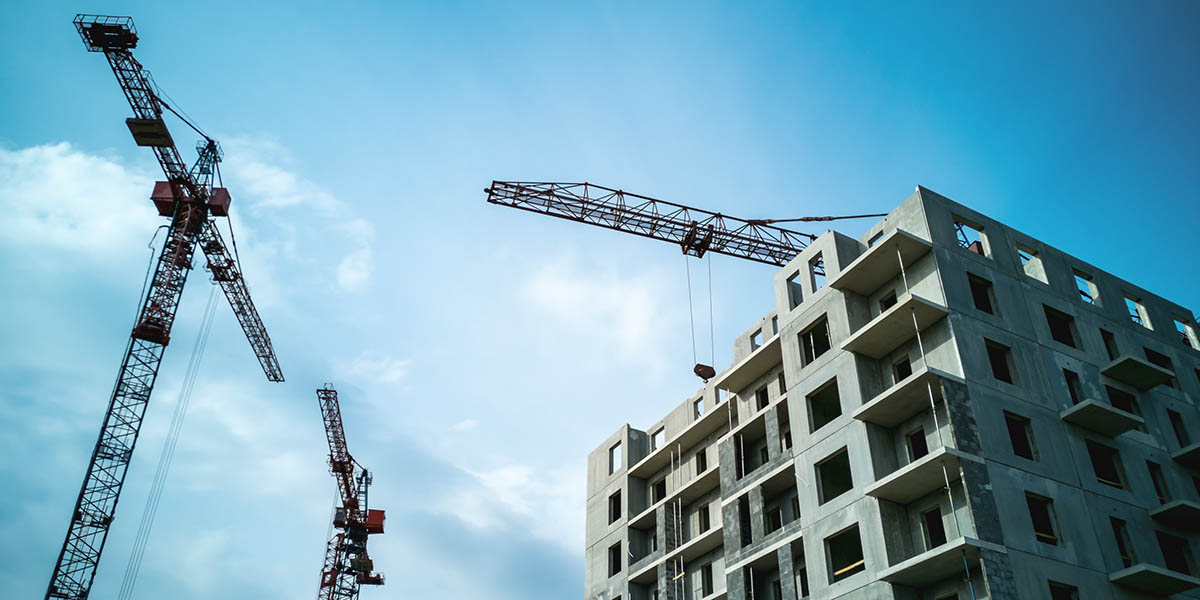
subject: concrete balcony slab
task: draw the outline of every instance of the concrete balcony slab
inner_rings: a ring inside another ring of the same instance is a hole
[[[718,388],[726,390],[732,393],[738,393],[771,370],[782,362],[782,346],[780,334],[776,334],[761,346],[736,364],[717,376],[713,385]]]
[[[1130,355],[1122,355],[1101,370],[1102,374],[1132,386],[1141,391],[1147,390],[1162,384],[1168,383],[1174,376],[1173,372],[1153,364],[1143,359]]]
[[[917,372],[873,398],[852,413],[853,418],[866,422],[874,423],[886,427],[894,427],[914,416],[930,408],[928,384],[933,384],[935,401],[942,399],[939,380],[944,379],[964,383],[962,378],[932,367],[923,367]]]
[[[927,455],[900,468],[866,488],[865,495],[901,504],[908,504],[934,491],[945,487],[946,480],[943,470],[944,466],[951,482],[961,478],[960,471],[961,461],[968,460],[983,462],[980,458],[953,448],[942,447],[932,451]]]
[[[1155,509],[1149,511],[1150,517],[1167,526],[1190,532],[1200,532],[1200,504],[1189,500],[1173,500]]]
[[[707,493],[719,487],[720,483],[719,469],[711,467],[698,476],[694,477],[683,485],[629,520],[628,526],[640,529],[646,529],[655,525],[655,514],[657,507],[680,497],[685,505],[690,504]]]
[[[1195,442],[1172,453],[1172,458],[1177,462],[1189,468],[1196,470],[1200,470],[1200,442]]]
[[[1163,597],[1193,589],[1200,586],[1200,579],[1186,574],[1175,572],[1153,564],[1140,563],[1116,572],[1110,573],[1109,578],[1112,583],[1143,592],[1150,595]]]
[[[903,230],[897,229],[878,241],[870,248],[844,268],[839,274],[830,281],[830,287],[844,291],[853,292],[866,297],[900,274],[900,260],[906,267],[927,254],[931,248],[931,243]]]
[[[978,559],[981,548],[1005,554],[1007,549],[999,545],[968,537],[960,537],[903,561],[880,572],[879,578],[890,583],[913,587],[924,587],[954,576],[963,574],[967,563],[974,569],[979,569]],[[963,552],[966,552],[966,564],[964,564]]]
[[[1144,420],[1138,416],[1093,399],[1087,399],[1059,413],[1060,417],[1064,421],[1109,437],[1114,437],[1144,425]]]
[[[917,334],[914,328],[913,314],[916,314],[916,326],[923,330],[945,317],[948,313],[946,307],[935,302],[911,294],[903,301],[893,306],[863,326],[841,345],[842,349],[878,359],[888,354]]]
[[[727,408],[723,403],[709,409],[707,413],[696,419],[674,437],[667,440],[662,447],[656,449],[631,467],[628,474],[633,477],[648,478],[669,465],[672,458],[672,451],[678,447],[682,447],[686,451],[722,427],[728,425],[730,416]]]

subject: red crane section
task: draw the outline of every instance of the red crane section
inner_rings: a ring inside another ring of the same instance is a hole
[[[368,489],[372,482],[372,475],[352,457],[348,449],[336,390],[329,383],[325,387],[316,390],[329,447],[329,468],[338,485],[340,505],[335,512],[333,526],[338,529],[327,544],[326,557],[322,570],[318,596],[318,600],[353,600],[359,597],[360,585],[383,585],[384,575],[373,572],[373,564],[366,547],[368,535],[384,533],[385,511],[368,507]]]

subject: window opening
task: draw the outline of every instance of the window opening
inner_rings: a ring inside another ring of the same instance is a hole
[[[994,378],[1001,381],[1012,384],[1014,381],[1011,365],[1011,349],[1007,346],[985,338],[985,343],[987,350],[989,360]]]
[[[1160,504],[1164,504],[1170,501],[1170,495],[1168,486],[1161,465],[1152,461],[1146,460],[1147,469]]]
[[[1190,443],[1190,438],[1181,414],[1168,408],[1166,411],[1175,436],[1177,441],[1181,447],[1187,447]]]
[[[1079,404],[1083,399],[1083,394],[1081,382],[1079,375],[1073,371],[1064,368],[1063,373],[1064,377],[1072,404]]]
[[[1105,388],[1111,405],[1116,408],[1134,415],[1140,416],[1140,412],[1136,396],[1128,392],[1106,385]]]
[[[1109,360],[1116,360],[1119,355],[1119,351],[1115,337],[1113,333],[1104,329],[1100,329],[1101,335]]]
[[[830,349],[831,345],[828,329],[828,324],[826,318],[821,318],[818,322],[804,332],[800,334],[802,366],[806,366],[822,355]]]
[[[1052,545],[1057,545],[1059,540],[1052,499],[1026,492],[1027,504],[1034,530],[1036,539],[1040,542]]]
[[[610,448],[608,453],[609,461],[609,475],[613,474],[621,468],[621,462],[622,458],[621,453],[621,444],[618,443]]]
[[[829,558],[830,577],[833,582],[838,582],[850,576],[865,570],[865,561],[857,524],[848,530],[830,537],[825,541],[826,551]]]
[[[809,263],[809,267],[812,289],[814,293],[826,284],[825,267],[822,254],[818,253]]]
[[[767,387],[764,386],[755,391],[756,404],[757,410],[764,410],[769,404],[769,395]]]
[[[1029,418],[1006,411],[1004,411],[1004,416],[1009,435],[1013,453],[1017,456],[1031,460],[1038,460],[1037,448],[1034,440],[1031,421]]]
[[[766,529],[766,533],[769,534],[783,527],[783,513],[781,507],[776,507],[767,513],[765,521]]]
[[[713,572],[713,568],[712,563],[704,565],[701,569],[701,586],[702,596],[706,597],[714,593]]]
[[[992,282],[968,272],[967,277],[974,304],[977,309],[988,314],[995,314],[994,290]]]
[[[1124,567],[1130,567],[1137,561],[1132,541],[1129,535],[1125,521],[1115,517],[1110,517],[1110,523],[1119,554]]]
[[[608,522],[610,525],[621,518],[621,491],[618,490],[608,498],[608,504]]]
[[[699,398],[693,402],[693,412],[694,418],[699,419],[704,415],[704,403],[703,398]]]
[[[1052,337],[1055,341],[1073,348],[1077,348],[1077,336],[1075,328],[1074,317],[1051,307],[1043,305],[1045,317]]]
[[[763,339],[763,334],[761,329],[754,332],[750,337],[751,351],[757,350],[758,348],[762,346]]]
[[[747,547],[751,542],[752,531],[751,522],[751,515],[748,497],[744,496],[738,499],[738,505],[740,532],[741,547]]]
[[[880,231],[869,238],[868,243],[868,247],[872,247],[883,237],[883,233],[884,232]]]
[[[941,508],[940,506],[926,512],[922,515],[926,545],[927,549],[931,549],[946,543],[947,539],[945,532]]]
[[[622,543],[618,542],[608,549],[608,575],[611,577],[620,573],[622,567],[621,544]]]
[[[1078,590],[1076,587],[1051,581],[1048,583],[1050,592],[1051,600],[1079,600]]]
[[[707,448],[699,450],[695,457],[696,471],[698,474],[707,470]]]
[[[651,485],[651,503],[654,504],[664,499],[666,495],[666,482],[664,477]]]
[[[1138,299],[1126,295],[1124,298],[1125,304],[1130,316],[1131,321],[1148,329],[1152,329],[1151,325],[1144,306]]]
[[[959,246],[982,256],[986,256],[981,227],[966,222],[955,216],[954,227]]]
[[[803,292],[801,284],[797,279],[800,273],[797,271],[786,279],[789,304],[789,309],[794,309],[802,303],[803,299]]]
[[[1116,449],[1096,442],[1092,440],[1085,440],[1091,463],[1098,482],[1114,487],[1123,489],[1125,487],[1123,469],[1119,453]]]
[[[926,436],[923,428],[919,428],[909,433],[906,437],[906,444],[909,454],[909,458],[910,462],[914,461],[925,456],[929,453]]]
[[[893,306],[897,304],[897,294],[895,290],[892,290],[881,298],[879,302],[880,312],[884,312]]]
[[[1017,243],[1016,250],[1022,265],[1023,272],[1028,276],[1044,283],[1048,283],[1043,263],[1039,252],[1033,248]]]
[[[810,432],[814,432],[831,422],[842,414],[839,392],[836,377],[814,392],[807,396],[810,421]]]
[[[704,532],[708,531],[711,525],[710,504],[705,504],[698,509],[698,532]]]
[[[662,447],[665,442],[665,426],[664,428],[660,428],[653,433],[651,437],[651,449],[652,451]]]
[[[849,491],[853,488],[851,469],[847,448],[843,448],[816,465],[816,473],[819,484],[819,504],[823,504]]]
[[[1169,357],[1156,351],[1144,347],[1144,353],[1148,361],[1164,369],[1171,371],[1172,375],[1168,385],[1173,388],[1178,389],[1178,382],[1174,375],[1173,363]]]
[[[1193,563],[1190,549],[1187,540],[1161,531],[1156,531],[1156,535],[1167,569],[1189,575],[1193,572]]]
[[[1074,281],[1081,298],[1086,304],[1098,305],[1098,290],[1091,276],[1083,273],[1077,270],[1073,270]]]
[[[1193,327],[1175,317],[1174,322],[1177,334],[1179,335],[1180,341],[1183,345],[1191,348],[1200,349],[1200,342]]]

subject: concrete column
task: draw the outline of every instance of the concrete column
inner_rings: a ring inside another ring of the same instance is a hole
[[[726,577],[727,587],[727,600],[747,600],[748,595],[742,569],[739,568],[729,572]]]
[[[781,451],[781,443],[780,426],[778,416],[778,405],[767,409],[767,413],[765,416],[765,423],[768,454],[769,460],[774,459],[780,455]]]
[[[1016,600],[1020,598],[1009,560],[1007,555],[989,550],[981,550],[981,560],[984,584],[986,588],[986,595],[989,600]],[[977,595],[983,596],[980,590],[976,590]]]
[[[756,485],[749,490],[750,513],[751,523],[752,541],[761,541],[765,535],[764,513],[765,507],[763,494],[761,486]]]
[[[779,565],[779,571],[782,595],[784,600],[798,600],[799,596],[794,572],[794,560],[790,543],[786,544],[777,551],[777,558]]]

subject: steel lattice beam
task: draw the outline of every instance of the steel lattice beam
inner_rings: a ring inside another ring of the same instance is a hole
[[[699,257],[709,251],[781,267],[797,255],[814,236],[647,197],[588,183],[520,182],[494,181],[487,190],[488,202],[665,241],[679,245],[685,253]]]

